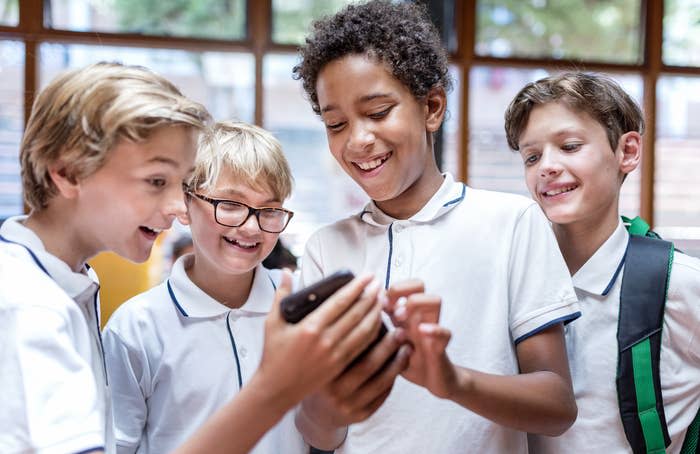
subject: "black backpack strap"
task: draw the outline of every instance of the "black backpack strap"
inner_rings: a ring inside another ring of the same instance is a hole
[[[625,259],[625,269],[622,280],[617,340],[619,351],[617,376],[616,381],[621,417],[626,436],[635,454],[650,453],[663,453],[670,442],[663,406],[659,375],[659,364],[661,345],[661,333],[668,283],[674,250],[671,242],[632,234],[630,238]]]
[[[700,454],[700,410],[694,420],[688,428],[684,442],[680,454]]]

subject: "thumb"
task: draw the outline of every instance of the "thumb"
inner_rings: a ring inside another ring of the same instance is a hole
[[[280,303],[282,299],[292,293],[292,276],[289,270],[285,268],[282,272],[281,278],[276,290],[272,309],[271,310],[280,312]]]

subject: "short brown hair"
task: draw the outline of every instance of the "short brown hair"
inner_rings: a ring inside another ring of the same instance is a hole
[[[635,131],[642,134],[644,130],[644,119],[640,108],[620,86],[616,81],[602,74],[578,72],[567,72],[544,78],[526,85],[512,100],[505,113],[505,128],[508,144],[512,150],[519,150],[519,139],[527,124],[530,113],[534,107],[553,102],[559,102],[576,111],[587,113],[605,128],[608,140],[614,151],[617,147],[620,136],[626,132]]]
[[[214,124],[201,136],[194,171],[188,182],[190,189],[207,189],[214,186],[223,171],[231,172],[242,183],[254,189],[270,190],[278,202],[283,202],[291,195],[293,180],[290,168],[282,150],[281,144],[271,133],[260,127],[243,122],[223,121]]]
[[[202,130],[209,119],[209,114],[202,105],[188,99],[169,81],[145,68],[114,63],[98,63],[81,69],[69,71],[59,76],[40,92],[34,103],[20,148],[21,169],[25,203],[33,210],[44,209],[57,190],[49,174],[49,166],[61,160],[65,166],[66,176],[77,181],[91,175],[103,165],[109,153],[120,140],[143,141],[157,128],[168,125],[180,125]]]

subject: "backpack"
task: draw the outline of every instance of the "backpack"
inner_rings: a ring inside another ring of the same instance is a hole
[[[666,453],[665,449],[671,442],[668,432],[661,393],[659,366],[663,317],[674,252],[674,244],[663,240],[639,217],[631,219],[622,217],[631,237],[625,256],[625,270],[622,280],[618,326],[618,367],[616,381],[620,413],[626,437],[635,454]],[[681,454],[700,454],[700,411],[687,430]]]

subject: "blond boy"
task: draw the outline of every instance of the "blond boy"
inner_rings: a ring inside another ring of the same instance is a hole
[[[145,261],[159,232],[169,227],[175,217],[186,213],[181,184],[189,177],[195,157],[197,135],[209,117],[204,107],[185,98],[171,83],[141,67],[102,63],[60,75],[37,96],[20,150],[25,201],[31,210],[29,215],[8,219],[0,229],[0,364],[0,385],[7,397],[0,410],[0,452],[111,452],[115,451],[110,396],[99,328],[98,282],[85,262],[99,252],[110,250],[134,261]],[[345,367],[344,356],[330,358],[324,345],[350,337],[340,352],[350,355],[368,345],[362,337],[372,332],[380,311],[371,296],[350,307],[370,278],[358,279],[307,322],[315,326],[286,326],[278,315],[267,319],[265,361],[250,387],[215,416],[184,447],[182,452],[244,452],[297,401]],[[283,279],[277,298],[289,292],[289,278]],[[364,329],[354,327],[359,313]],[[253,412],[255,417],[247,421],[239,416]],[[319,369],[306,368],[309,364],[322,365]]]

